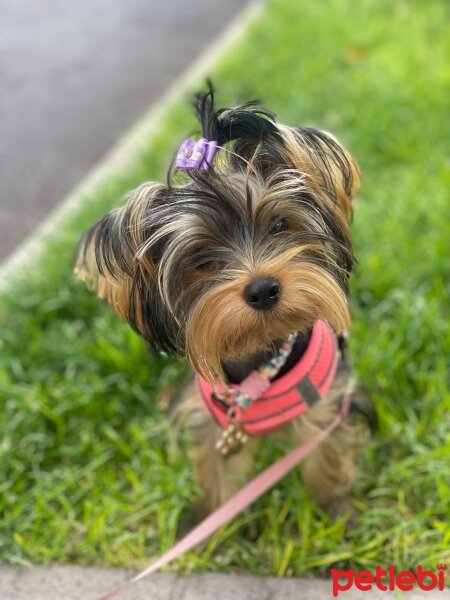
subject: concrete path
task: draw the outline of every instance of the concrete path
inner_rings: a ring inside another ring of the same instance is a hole
[[[87,172],[143,112],[216,36],[245,4],[247,0],[90,0],[86,2],[62,2],[58,0],[0,0],[0,261],[5,258]]]
[[[281,578],[261,578],[241,575],[209,574],[198,574],[185,579],[169,573],[150,576],[117,596],[119,600],[332,600],[331,581]],[[17,570],[9,567],[0,567],[0,600],[96,600],[99,596],[130,577],[131,573],[123,570],[56,566]],[[399,596],[390,592],[372,591],[362,592],[354,589],[339,594],[338,598],[345,600],[397,600],[402,597],[408,600],[442,600],[450,598],[450,591],[432,592],[412,591]]]

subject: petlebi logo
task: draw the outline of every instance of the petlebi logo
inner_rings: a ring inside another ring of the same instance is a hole
[[[342,593],[348,591],[354,587],[362,592],[369,591],[375,588],[381,591],[392,591],[396,590],[407,591],[413,590],[415,586],[424,591],[445,591],[445,579],[446,565],[440,563],[434,571],[425,569],[422,565],[418,565],[414,571],[408,570],[397,571],[394,566],[389,566],[386,570],[377,564],[373,573],[367,570],[357,571],[355,569],[345,570],[330,569],[332,579],[332,591],[333,597],[337,597]]]

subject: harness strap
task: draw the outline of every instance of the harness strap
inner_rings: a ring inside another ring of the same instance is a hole
[[[239,386],[229,385],[228,387],[236,387],[253,401],[247,407],[236,406],[239,413],[239,425],[245,433],[254,436],[267,434],[306,411],[328,392],[335,378],[339,359],[336,336],[326,321],[317,320],[314,324],[308,346],[304,354],[292,368],[281,377],[272,381],[262,377],[258,371],[251,372]],[[236,405],[232,396],[225,400],[226,391],[220,381],[213,384],[198,374],[197,379],[199,391],[208,409],[218,424],[226,430],[229,426],[229,410]]]
[[[349,413],[352,399],[353,387],[353,381],[350,380],[342,400],[341,411],[330,424],[305,443],[302,444],[268,467],[242,488],[238,492],[206,518],[198,524],[195,528],[179,541],[167,552],[130,580],[97,599],[99,600],[109,600],[120,593],[124,589],[134,583],[155,572],[195,547],[209,537],[221,527],[249,506],[286,475],[306,457],[346,419]]]

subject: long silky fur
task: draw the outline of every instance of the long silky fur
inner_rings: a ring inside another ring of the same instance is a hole
[[[109,213],[86,233],[80,244],[76,272],[151,344],[155,351],[186,356],[194,368],[211,377],[221,373],[221,358],[239,357],[243,351],[267,346],[272,336],[287,336],[291,330],[308,328],[319,317],[328,320],[338,332],[348,325],[347,282],[354,261],[350,236],[351,200],[359,181],[358,169],[349,155],[332,136],[311,127],[293,128],[276,123],[274,114],[250,103],[234,108],[215,110],[214,93],[211,86],[206,93],[197,95],[195,105],[204,136],[218,140],[220,148],[209,171],[195,171],[179,185],[169,169],[168,184],[147,183],[130,194],[124,206]],[[282,281],[282,297],[276,310],[257,315],[243,302],[242,291],[251,278],[268,274]],[[272,223],[281,218],[286,222],[287,231],[271,234]],[[225,336],[215,329],[220,322],[228,323]]]

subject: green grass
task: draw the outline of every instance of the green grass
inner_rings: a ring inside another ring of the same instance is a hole
[[[413,567],[420,563],[435,568],[436,563],[450,559],[450,468],[448,359],[450,355],[449,296],[450,269],[448,189],[450,178],[448,157],[449,39],[447,34],[448,6],[445,0],[355,1],[270,0],[266,14],[212,73],[224,104],[258,96],[288,124],[312,123],[334,131],[349,147],[361,166],[364,184],[355,214],[354,233],[359,265],[352,284],[352,355],[360,380],[376,402],[381,420],[380,431],[362,457],[353,504],[362,511],[358,526],[345,535],[345,519],[334,521],[313,504],[295,472],[255,504],[250,511],[221,530],[202,548],[185,556],[172,569],[240,571],[279,575],[325,575],[332,565]],[[146,179],[161,179],[173,148],[196,126],[187,102],[182,102],[162,125],[159,137],[134,159],[131,167],[100,186],[49,244],[42,261],[29,267],[2,297],[0,309],[0,560],[15,563],[56,561],[137,567],[169,547],[200,496],[188,458],[189,433],[177,440],[154,400],[167,384],[180,382],[186,369],[177,362],[149,357],[144,343],[83,288],[71,275],[75,244],[81,231],[116,203],[124,192]],[[259,460],[259,469],[282,449],[268,444]]]

